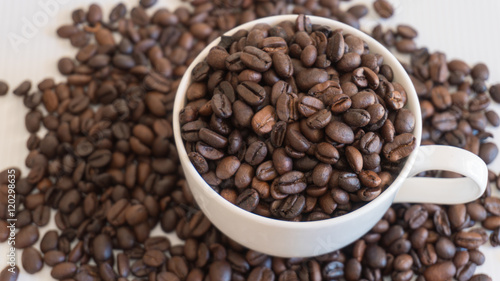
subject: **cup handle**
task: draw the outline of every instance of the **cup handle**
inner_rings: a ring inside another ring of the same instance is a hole
[[[408,177],[403,183],[396,196],[394,202],[452,204],[459,204],[472,201],[480,197],[484,192],[488,183],[488,170],[486,165],[482,159],[467,150],[461,149],[455,147],[439,145],[427,145],[419,147],[418,155]],[[459,173],[465,176],[461,178],[443,178],[413,177],[416,175],[427,170],[445,170]]]

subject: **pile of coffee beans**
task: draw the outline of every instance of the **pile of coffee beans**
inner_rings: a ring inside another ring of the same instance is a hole
[[[385,277],[400,280],[430,281],[451,279],[479,281],[492,280],[487,275],[474,273],[477,266],[484,263],[484,256],[477,248],[489,239],[494,247],[500,243],[500,198],[492,197],[490,188],[480,199],[465,205],[450,206],[398,204],[391,207],[383,218],[370,232],[348,247],[319,257],[286,259],[268,256],[245,248],[220,233],[197,208],[179,166],[171,129],[173,99],[180,79],[191,62],[208,43],[236,25],[261,17],[285,13],[310,14],[333,18],[359,28],[359,21],[369,9],[361,4],[342,10],[337,0],[295,0],[291,8],[288,1],[255,1],[251,0],[191,1],[192,10],[182,7],[172,11],[161,8],[152,13],[148,10],[156,1],[141,0],[140,5],[130,9],[119,3],[106,18],[98,5],[72,11],[72,23],[61,27],[57,33],[79,49],[75,58],[62,58],[57,64],[61,73],[68,76],[62,83],[47,79],[35,85],[27,80],[11,90],[21,97],[30,112],[26,117],[26,126],[31,135],[27,141],[29,175],[24,175],[16,168],[16,247],[23,250],[15,275],[4,268],[0,273],[0,280],[16,280],[20,271],[32,275],[45,266],[51,267],[51,278],[62,280],[256,280],[379,280]],[[478,152],[485,160],[495,158],[495,146],[488,143],[487,123],[498,124],[497,116],[485,105],[487,70],[484,64],[470,68],[464,63],[447,61],[443,54],[423,54],[419,50],[406,68],[419,90],[422,101],[428,101],[434,111],[426,119],[426,127],[430,134],[425,143],[451,143],[446,128],[453,128],[453,119],[429,117],[445,112],[453,113],[458,128],[481,127],[486,117],[485,129],[465,133],[466,148],[479,146]],[[9,235],[6,218],[7,170],[0,172],[0,243],[5,242]],[[389,47],[412,36],[408,29],[379,30]],[[173,246],[165,236],[150,236],[150,230],[158,224],[166,232],[174,232],[186,244]],[[455,110],[456,99],[463,99],[454,89],[460,79],[461,91],[466,93],[467,102],[460,117]],[[453,104],[445,109],[440,108],[443,87],[450,92]],[[489,87],[489,97],[500,103],[500,84]],[[54,212],[56,227],[41,235],[39,228],[45,226]],[[8,94],[9,88],[5,82],[0,82],[0,95]],[[488,179],[500,186],[500,177],[491,172]],[[49,132],[44,136],[39,131],[42,126]],[[478,221],[482,227],[468,228]],[[439,94],[431,94],[437,86]],[[456,176],[443,172],[441,176]]]
[[[275,218],[298,221],[312,221],[343,215],[374,199],[393,181],[416,146],[416,140],[414,135],[415,117],[405,106],[407,99],[406,90],[398,83],[393,81],[393,72],[380,55],[371,53],[366,43],[358,37],[326,26],[312,24],[308,17],[300,14],[295,22],[286,21],[273,26],[258,24],[250,30],[239,30],[233,36],[224,37],[219,45],[211,49],[204,61],[196,65],[192,72],[193,82],[186,91],[187,104],[180,114],[182,136],[191,162],[204,179],[227,200],[248,211]]]

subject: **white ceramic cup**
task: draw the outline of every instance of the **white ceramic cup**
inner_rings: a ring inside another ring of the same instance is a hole
[[[409,77],[397,59],[382,45],[366,34],[342,23],[325,18],[310,16],[311,23],[329,26],[333,29],[343,29],[345,34],[352,34],[364,40],[368,45],[371,53],[378,53],[384,57],[384,62],[392,67],[394,74],[394,81],[398,82],[406,89],[408,101],[406,107],[412,111],[416,120],[414,132],[417,142],[417,147],[409,157],[401,172],[390,186],[375,199],[359,209],[342,216],[325,220],[308,222],[292,222],[273,219],[250,213],[228,202],[210,187],[199,174],[189,160],[181,136],[179,121],[179,114],[186,101],[186,91],[191,82],[191,74],[194,66],[205,59],[210,49],[219,43],[220,38],[208,45],[198,56],[187,70],[178,88],[174,106],[173,129],[179,156],[188,184],[198,205],[211,222],[228,237],[249,248],[270,255],[284,257],[304,257],[320,255],[339,249],[351,243],[365,234],[380,220],[392,203],[399,202],[412,202],[450,204],[465,203],[476,199],[481,196],[487,186],[487,167],[479,157],[465,150],[447,146],[420,146],[422,129],[421,112],[417,95]],[[287,20],[295,22],[297,15],[284,15],[260,19],[242,25],[224,34],[229,36],[241,29],[250,29],[258,23],[266,23],[272,26]],[[444,170],[456,172],[466,176],[462,178],[434,178],[412,177],[425,170]]]

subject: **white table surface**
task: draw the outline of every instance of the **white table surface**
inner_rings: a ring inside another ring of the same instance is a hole
[[[55,32],[59,25],[71,22],[71,11],[77,8],[86,7],[93,2],[98,2],[103,6],[105,17],[118,0],[87,1],[83,0],[13,0],[0,2],[0,80],[8,81],[11,90],[28,77],[33,83],[33,88],[43,78],[52,77],[61,82],[62,77],[57,70],[57,60],[63,56],[73,57],[76,51],[67,40],[58,39]],[[416,27],[419,32],[417,42],[419,46],[426,46],[432,51],[439,50],[447,53],[449,59],[460,58],[470,64],[485,62],[490,68],[490,83],[500,82],[500,58],[498,46],[500,46],[499,17],[500,1],[492,0],[471,1],[465,0],[390,0],[396,8],[395,17],[382,21],[385,26],[394,27],[399,23],[405,23]],[[24,116],[27,111],[24,107],[21,99],[10,94],[0,98],[0,170],[13,166],[21,167],[24,175],[28,172],[23,162],[28,152],[25,145],[28,135],[24,127]],[[487,257],[485,264],[477,269],[476,273],[487,273],[495,280],[500,280],[500,247],[493,248],[488,244],[480,248]],[[44,266],[43,270],[35,275],[21,274],[19,280],[50,279],[50,267]],[[380,20],[371,9],[369,14],[362,22],[364,29],[369,30]],[[6,265],[7,244],[3,242],[0,246],[0,269]],[[180,4],[180,0],[159,0],[159,6],[173,8]],[[500,172],[500,156],[489,167],[492,171]],[[489,129],[497,138],[495,142],[500,145],[500,129]],[[40,239],[46,230],[56,228],[53,222],[41,230]],[[129,8],[136,4],[138,0],[122,0]],[[153,231],[153,235],[160,235],[162,231],[158,228]],[[178,239],[169,235],[174,244],[180,243]],[[21,252],[17,251],[17,258],[20,268]],[[495,104],[492,108],[500,113],[500,106]],[[371,6],[372,1],[362,0],[354,3],[364,2]],[[341,3],[347,7],[353,3]]]

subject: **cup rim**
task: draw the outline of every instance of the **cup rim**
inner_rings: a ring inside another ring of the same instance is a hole
[[[179,115],[180,111],[185,105],[187,89],[191,83],[192,70],[197,64],[205,59],[209,51],[220,43],[221,37],[219,37],[204,48],[193,61],[183,76],[178,86],[174,103],[173,114],[173,125],[174,137],[179,157],[184,169],[188,169],[189,173],[185,172],[186,176],[193,175],[197,183],[201,184],[201,188],[207,189],[210,194],[214,195],[215,204],[223,204],[225,208],[246,219],[255,221],[261,224],[276,227],[284,227],[290,229],[316,228],[318,229],[331,224],[338,224],[355,219],[358,216],[368,213],[378,205],[387,200],[393,201],[395,194],[408,175],[416,160],[421,142],[422,124],[420,107],[417,94],[409,76],[399,61],[387,48],[370,36],[362,31],[335,20],[316,16],[308,16],[313,24],[327,25],[335,29],[342,29],[345,34],[352,34],[362,39],[371,49],[378,49],[374,52],[383,56],[384,62],[392,68],[394,75],[394,81],[403,85],[407,94],[407,108],[411,106],[416,121],[413,133],[417,143],[416,147],[408,157],[404,166],[396,178],[378,197],[359,208],[341,216],[315,221],[288,221],[262,216],[245,210],[233,204],[225,199],[208,185],[189,160],[180,130]],[[225,36],[230,36],[240,30],[244,29],[248,30],[258,24],[264,23],[272,26],[284,21],[295,21],[299,14],[272,16],[251,21],[236,27],[223,34]]]

